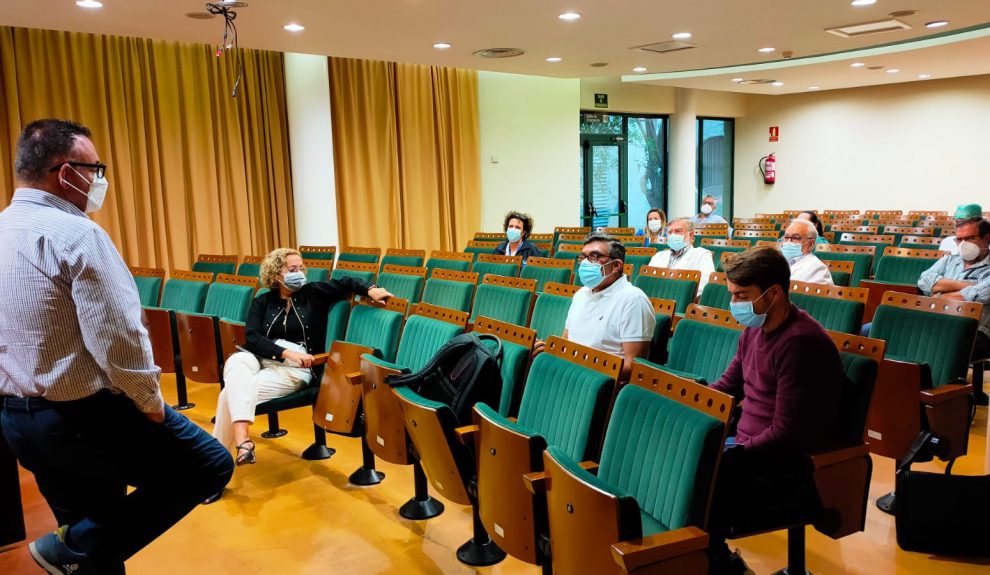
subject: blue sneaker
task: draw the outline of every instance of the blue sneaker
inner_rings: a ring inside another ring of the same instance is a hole
[[[35,562],[49,574],[60,575],[84,575],[88,573],[97,573],[87,555],[74,552],[65,544],[64,539],[68,526],[61,526],[54,532],[46,535],[30,543],[28,547],[30,553]]]

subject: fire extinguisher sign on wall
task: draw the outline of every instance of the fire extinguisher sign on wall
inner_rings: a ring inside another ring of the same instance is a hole
[[[776,161],[773,153],[760,159],[758,166],[763,176],[765,184],[774,184],[776,179],[775,164]]]
[[[779,126],[770,126],[769,129],[769,142],[773,143],[779,141]]]

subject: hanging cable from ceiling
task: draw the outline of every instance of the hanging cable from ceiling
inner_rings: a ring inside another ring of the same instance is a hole
[[[249,5],[245,2],[226,0],[218,2],[207,3],[206,8],[209,13],[224,17],[224,31],[222,41],[215,52],[218,58],[228,51],[232,50],[236,68],[237,74],[232,91],[232,97],[236,97],[243,74],[243,59],[238,46],[238,34],[235,22],[238,13],[233,8],[244,8]]]

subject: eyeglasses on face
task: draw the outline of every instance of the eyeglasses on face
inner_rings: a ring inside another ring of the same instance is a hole
[[[50,173],[60,170],[63,165],[67,164],[70,166],[77,168],[83,168],[95,172],[95,178],[103,178],[107,169],[106,165],[102,163],[92,163],[74,162],[70,161],[58,164],[49,170]]]
[[[800,235],[786,235],[781,237],[779,241],[782,243],[784,242],[799,243],[809,239],[805,237]]]
[[[598,252],[590,252],[586,254],[582,252],[582,253],[577,256],[576,261],[580,263],[586,260],[589,260],[595,263],[605,263],[611,259],[608,254],[602,254]]]

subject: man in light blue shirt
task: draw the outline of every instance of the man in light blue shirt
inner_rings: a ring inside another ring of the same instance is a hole
[[[226,449],[193,422],[164,405],[159,385],[160,368],[155,366],[134,280],[107,233],[84,214],[100,209],[107,190],[106,167],[100,160],[87,128],[62,120],[37,120],[26,127],[18,140],[15,167],[19,186],[10,205],[0,215],[0,348],[0,428],[13,454],[34,476],[60,527],[28,545],[32,558],[49,573],[124,573],[124,561],[171,527],[204,499],[223,488],[232,476],[233,462]]]
[[[700,213],[692,218],[693,224],[728,224],[728,221],[723,217],[715,213],[717,206],[715,198],[711,195],[708,195],[703,198]]]

